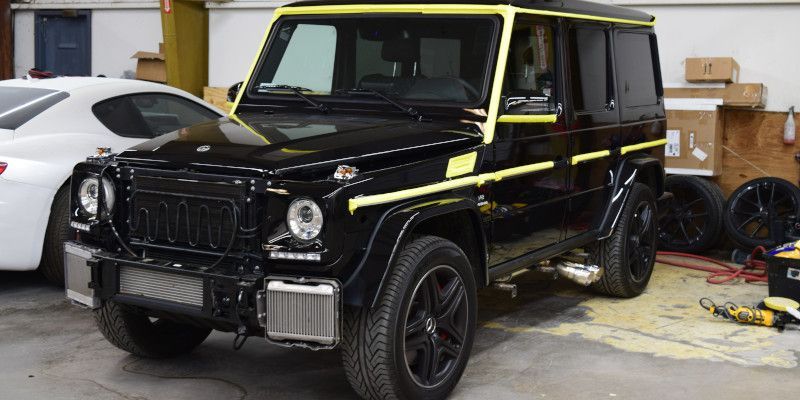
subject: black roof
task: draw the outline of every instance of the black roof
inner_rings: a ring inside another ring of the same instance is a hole
[[[467,0],[434,0],[429,4],[475,4],[498,5],[511,5],[523,8],[589,15],[602,17],[624,19],[646,22],[654,21],[654,17],[644,12],[628,8],[582,0]],[[411,1],[395,0],[304,0],[287,5],[288,7],[297,6],[328,5],[367,4],[409,4]]]

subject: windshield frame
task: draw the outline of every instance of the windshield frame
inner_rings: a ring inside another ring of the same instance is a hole
[[[271,25],[267,40],[260,50],[258,57],[248,77],[248,81],[241,91],[242,95],[239,105],[262,106],[276,105],[265,102],[265,100],[284,101],[298,103],[302,101],[288,93],[269,93],[259,94],[255,89],[257,78],[264,64],[277,35],[283,25],[288,22],[298,20],[318,20],[329,21],[335,19],[403,18],[426,19],[477,19],[488,20],[491,24],[491,36],[488,46],[488,54],[480,97],[474,102],[460,102],[441,100],[436,101],[407,99],[400,97],[392,98],[405,104],[423,107],[459,109],[471,109],[488,107],[492,90],[492,84],[497,66],[500,38],[504,21],[501,15],[493,13],[468,14],[433,13],[429,14],[396,12],[370,14],[354,13],[318,14],[296,14],[282,15],[274,21]],[[371,99],[361,96],[336,95],[334,91],[329,94],[303,93],[307,96],[319,99],[327,104],[364,104],[385,106],[385,102],[379,99]]]

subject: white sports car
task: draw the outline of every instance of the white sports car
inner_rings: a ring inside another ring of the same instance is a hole
[[[147,140],[181,128],[224,116],[220,111],[187,92],[161,84],[124,79],[59,77],[47,79],[19,79],[0,81],[0,270],[33,270],[37,268],[52,282],[64,285],[62,242],[71,235],[68,215],[70,175],[75,164],[96,153],[98,147],[111,148],[115,153]]]

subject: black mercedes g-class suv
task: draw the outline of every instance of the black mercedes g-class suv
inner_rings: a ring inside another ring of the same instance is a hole
[[[632,298],[644,291],[654,266],[657,199],[663,199],[665,115],[653,17],[642,12],[576,0],[480,0],[418,4],[381,0],[366,3],[339,0],[296,3],[277,10],[247,79],[234,87],[230,117],[169,133],[116,155],[93,157],[75,167],[72,179],[71,226],[79,231],[79,240],[65,244],[68,298],[93,308],[100,331],[117,347],[143,357],[165,357],[188,352],[203,342],[212,329],[235,333],[235,348],[252,335],[278,345],[340,350],[348,379],[360,397],[376,399],[442,399],[454,388],[466,367],[476,328],[476,290],[494,284],[507,288],[516,273],[534,269],[561,275],[608,295]]]

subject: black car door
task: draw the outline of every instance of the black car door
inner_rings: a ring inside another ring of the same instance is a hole
[[[566,39],[568,101],[566,103],[570,134],[570,156],[572,161],[569,171],[568,187],[570,198],[565,227],[565,237],[572,238],[591,231],[597,227],[604,212],[608,196],[607,190],[612,178],[611,168],[615,160],[603,151],[619,148],[619,114],[615,92],[611,45],[611,25],[606,23],[571,22],[567,28]]]
[[[506,175],[492,185],[492,244],[490,252],[490,265],[496,265],[544,248],[563,240],[563,224],[567,201],[567,181],[565,163],[569,146],[569,136],[565,133],[563,115],[559,112],[562,93],[559,66],[558,24],[555,18],[518,17],[513,29],[503,85],[503,97],[493,143],[495,170],[500,172],[534,166],[525,173]]]

